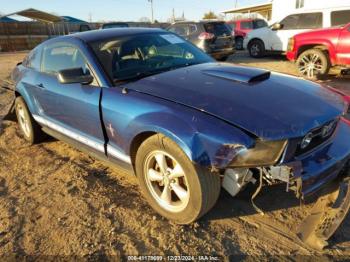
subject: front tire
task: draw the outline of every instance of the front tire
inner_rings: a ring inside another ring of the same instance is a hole
[[[326,76],[328,74],[330,67],[330,63],[328,55],[326,53],[319,49],[310,49],[305,51],[297,58],[296,64],[298,71],[301,76],[311,80],[317,80],[318,78]]]
[[[257,40],[252,40],[248,45],[248,50],[251,57],[256,58],[260,58],[265,56],[265,47],[264,43],[260,40],[256,39]]]
[[[158,134],[151,137],[144,141],[139,148],[136,156],[135,167],[142,192],[146,199],[153,209],[161,215],[179,224],[188,224],[193,222],[209,211],[214,205],[218,199],[221,187],[220,177],[201,167],[195,167],[178,145],[170,139],[162,135]]]
[[[31,114],[23,98],[21,97],[17,97],[15,101],[15,109],[18,122],[20,128],[24,138],[28,142],[32,145],[41,141],[45,138],[45,134],[42,131],[40,126],[36,123]]]

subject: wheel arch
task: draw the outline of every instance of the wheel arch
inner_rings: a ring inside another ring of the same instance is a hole
[[[35,104],[30,98],[30,96],[26,89],[19,84],[18,84],[15,89],[14,94],[15,94],[15,98],[20,97],[22,97],[24,100],[31,114],[35,113],[37,111],[35,105]]]
[[[249,47],[252,43],[254,41],[259,41],[263,43],[265,48],[265,43],[261,38],[255,37],[251,39],[250,39],[247,46]]]
[[[296,59],[298,59],[301,54],[306,51],[312,49],[317,49],[322,51],[326,53],[331,64],[334,64],[334,48],[330,43],[326,42],[321,42],[316,43],[306,43],[298,47]]]
[[[164,128],[149,128],[151,129],[142,131],[134,136],[131,141],[129,149],[129,153],[131,161],[133,168],[135,168],[135,164],[136,156],[138,150],[142,143],[148,139],[150,137],[154,135],[163,135],[169,138],[175,142],[182,150],[191,161],[193,161],[193,155],[191,150],[187,143],[185,142],[180,138],[174,134],[174,132]]]

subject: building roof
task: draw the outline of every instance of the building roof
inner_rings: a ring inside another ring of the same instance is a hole
[[[27,9],[9,14],[3,15],[5,16],[0,17],[1,18],[13,15],[17,15],[25,17],[42,22],[48,23],[52,23],[64,21],[62,17],[58,16],[45,12],[31,8],[29,9]]]
[[[261,11],[272,10],[272,2],[266,2],[268,3],[253,5],[247,6],[231,9],[223,11],[221,12],[226,14],[231,13],[245,13],[249,12],[250,13],[257,12]]]
[[[85,21],[74,17],[68,16],[63,16],[61,17],[65,20],[64,21],[72,23],[88,23]]]
[[[0,17],[0,22],[17,22],[19,21],[5,16],[2,17]]]

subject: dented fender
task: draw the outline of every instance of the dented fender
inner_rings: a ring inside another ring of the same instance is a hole
[[[208,114],[170,101],[164,100],[159,104],[159,98],[137,92],[130,90],[127,95],[121,95],[120,90],[115,88],[104,89],[102,100],[103,120],[106,127],[106,132],[111,145],[122,150],[126,154],[130,155],[132,142],[138,135],[149,132],[160,133],[170,138],[178,144],[193,163],[209,168],[213,170],[225,168],[233,158],[235,150],[233,145],[242,145],[248,148],[253,147],[255,140],[253,136],[228,123]],[[116,114],[115,109],[115,104],[124,108],[123,115]],[[114,129],[120,135],[112,134],[110,127]],[[134,108],[126,105],[131,104],[138,105]]]

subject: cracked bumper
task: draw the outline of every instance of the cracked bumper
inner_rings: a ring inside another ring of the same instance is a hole
[[[311,194],[322,188],[322,186],[337,178],[349,163],[350,159],[350,124],[343,118],[339,123],[339,124],[332,138],[326,143],[310,152],[306,155],[298,157],[295,162],[285,165],[289,165],[293,168],[294,178],[299,181],[300,188],[299,192],[304,196]]]

